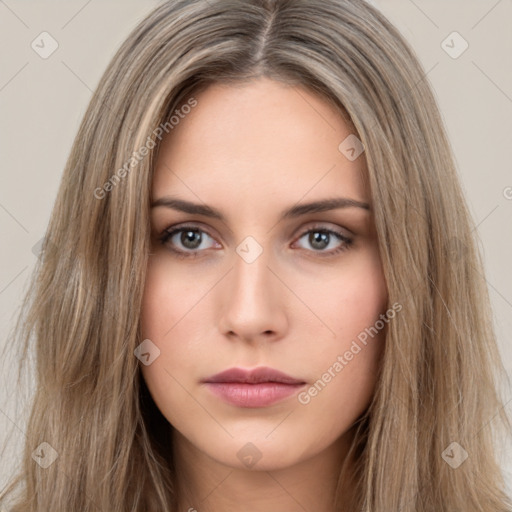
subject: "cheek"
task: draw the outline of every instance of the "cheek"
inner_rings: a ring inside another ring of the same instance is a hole
[[[381,313],[385,313],[388,297],[387,288],[381,266],[379,255],[376,247],[371,247],[354,255],[336,272],[331,272],[329,280],[323,279],[325,284],[321,294],[315,293],[315,304],[320,317],[324,319],[330,330],[335,332],[336,339],[332,333],[333,343],[341,349],[361,332],[375,324]]]
[[[367,264],[363,259],[358,267],[354,267],[350,276],[346,276],[341,292],[341,296],[338,305],[338,313],[343,322],[340,327],[344,338],[348,335],[352,338],[367,328],[371,327],[379,319],[379,315],[385,312],[387,301],[387,290],[384,278],[380,266],[380,260],[374,261],[372,255],[369,255]]]
[[[151,256],[148,264],[141,311],[141,322],[142,338],[157,339],[165,333],[172,325],[172,318],[169,318],[168,313],[174,311],[173,296],[166,282],[163,266],[158,256]]]
[[[183,324],[188,322],[187,328],[190,333],[190,328],[193,323],[189,321],[197,310],[198,300],[205,295],[211,286],[209,277],[196,271],[190,270],[185,266],[180,266],[169,257],[164,250],[157,250],[157,253],[151,256],[147,270],[141,312],[141,328],[143,338],[167,341],[181,330]]]
[[[189,381],[200,361],[204,360],[203,309],[207,303],[204,299],[212,285],[212,278],[204,273],[193,271],[189,272],[187,267],[176,263],[165,252],[157,250],[150,258],[147,270],[141,309],[141,332],[142,340],[150,339],[159,352],[159,356],[149,365],[141,364],[141,371],[154,401],[160,410],[171,423],[179,425],[184,412],[189,415],[198,411],[186,390],[189,386]]]
[[[170,392],[176,381],[171,377],[176,373],[172,363],[180,358],[177,353],[184,344],[176,343],[172,346],[173,357],[170,357],[170,350],[169,341],[173,339],[179,329],[179,320],[185,313],[183,309],[186,302],[185,288],[173,281],[171,287],[168,279],[169,271],[165,264],[165,260],[157,255],[151,255],[147,270],[141,310],[141,332],[142,340],[150,340],[152,345],[159,354],[150,365],[141,364],[141,370],[149,390],[155,402],[161,411],[166,415],[168,405],[162,402],[163,397],[177,396]]]
[[[152,260],[148,267],[141,311],[141,332],[142,340],[151,340],[153,350],[157,350],[159,355],[148,365],[141,363],[141,372],[150,393],[157,407],[172,425],[176,419],[173,414],[174,411],[185,411],[189,405],[185,399],[180,394],[177,385],[176,370],[173,366],[173,362],[180,358],[176,353],[179,343],[172,350],[174,357],[170,357],[169,341],[175,333],[174,325],[178,322],[179,318],[175,312],[180,309],[179,301],[175,298],[181,296],[175,292],[174,286],[172,294],[168,283],[157,260]]]
[[[291,347],[287,357],[298,358],[297,354],[304,354],[296,364],[303,367],[303,374],[310,383],[321,381],[311,396],[309,405],[300,411],[312,421],[321,416],[325,418],[324,428],[334,435],[348,426],[367,406],[372,394],[384,343],[384,329],[379,329],[377,335],[371,329],[386,310],[387,291],[377,251],[375,247],[354,256],[335,269],[329,269],[312,281],[297,277],[296,288],[301,288],[299,295],[308,301],[316,315],[304,315],[303,307],[288,316],[290,333],[301,333],[301,336],[288,336],[303,344]],[[178,428],[188,428],[183,423],[197,417],[198,424],[202,424],[202,414],[184,389],[189,387],[191,376],[197,367],[205,371],[204,360],[217,355],[204,345],[204,318],[211,296],[198,303],[198,298],[206,296],[217,277],[197,270],[190,274],[167,258],[154,255],[148,266],[141,315],[141,328],[143,339],[154,340],[160,351],[160,356],[149,366],[142,365],[142,373],[156,404],[169,421]],[[318,322],[319,317],[329,329],[325,329]]]
[[[320,350],[310,351],[309,363],[314,370],[313,380],[318,383],[312,391],[317,406],[327,406],[342,417],[350,410],[352,417],[363,411],[372,395],[377,376],[377,372],[384,349],[385,336],[387,323],[380,318],[386,311],[388,297],[386,284],[377,251],[375,249],[361,254],[353,260],[329,282],[318,309],[322,318],[334,334],[325,337]]]

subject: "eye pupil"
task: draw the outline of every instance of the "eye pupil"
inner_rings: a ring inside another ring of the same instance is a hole
[[[182,232],[181,238],[181,242],[182,242],[184,246],[190,249],[196,249],[201,243],[201,235],[198,231],[188,230],[187,230]],[[199,242],[196,244],[194,244],[194,239]],[[193,243],[190,245],[189,241]]]
[[[322,249],[328,246],[329,239],[329,235],[330,234],[322,232],[316,231],[310,233],[310,241],[313,247],[317,248]],[[317,242],[319,242],[320,246],[317,245]]]

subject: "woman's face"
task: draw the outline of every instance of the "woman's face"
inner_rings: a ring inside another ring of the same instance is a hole
[[[369,203],[369,193],[364,184],[365,169],[364,151],[359,157],[350,130],[339,114],[321,99],[303,89],[289,87],[264,78],[239,87],[213,85],[195,97],[197,103],[162,140],[152,187],[152,202],[162,201],[151,209],[152,246],[143,301],[141,324],[146,358],[141,371],[157,407],[178,432],[177,439],[192,450],[230,467],[266,469],[284,468],[324,453],[345,434],[367,407],[373,393],[384,340],[381,317],[386,308],[387,296],[371,211],[359,203]],[[217,373],[234,368],[249,370],[266,366],[291,376],[298,384],[271,384],[272,376],[263,377],[264,383],[233,383],[230,377],[220,378],[218,383],[204,382]],[[321,211],[304,205],[343,198],[358,202]],[[164,204],[164,198],[202,207],[202,212],[182,211]],[[166,231],[183,228],[161,243]],[[222,219],[207,213],[206,208],[220,212]]]

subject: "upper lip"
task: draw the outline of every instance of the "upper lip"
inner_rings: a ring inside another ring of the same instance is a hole
[[[273,382],[289,384],[304,384],[304,381],[294,378],[278,370],[268,367],[259,367],[250,370],[241,368],[231,368],[206,378],[203,382],[210,383],[252,383],[252,384],[268,382]]]

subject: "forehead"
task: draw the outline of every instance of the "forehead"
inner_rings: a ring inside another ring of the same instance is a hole
[[[163,139],[160,147],[153,180],[153,199],[170,193],[194,200],[200,199],[209,203],[230,198],[231,203],[246,208],[266,205],[271,197],[284,203],[296,202],[306,195],[309,201],[324,196],[342,195],[368,202],[368,196],[364,181],[366,171],[364,153],[352,162],[339,150],[340,143],[353,133],[341,114],[327,101],[304,88],[287,85],[264,78],[247,84],[237,85],[214,84],[194,96],[198,103],[188,114],[180,116],[179,122]]]

